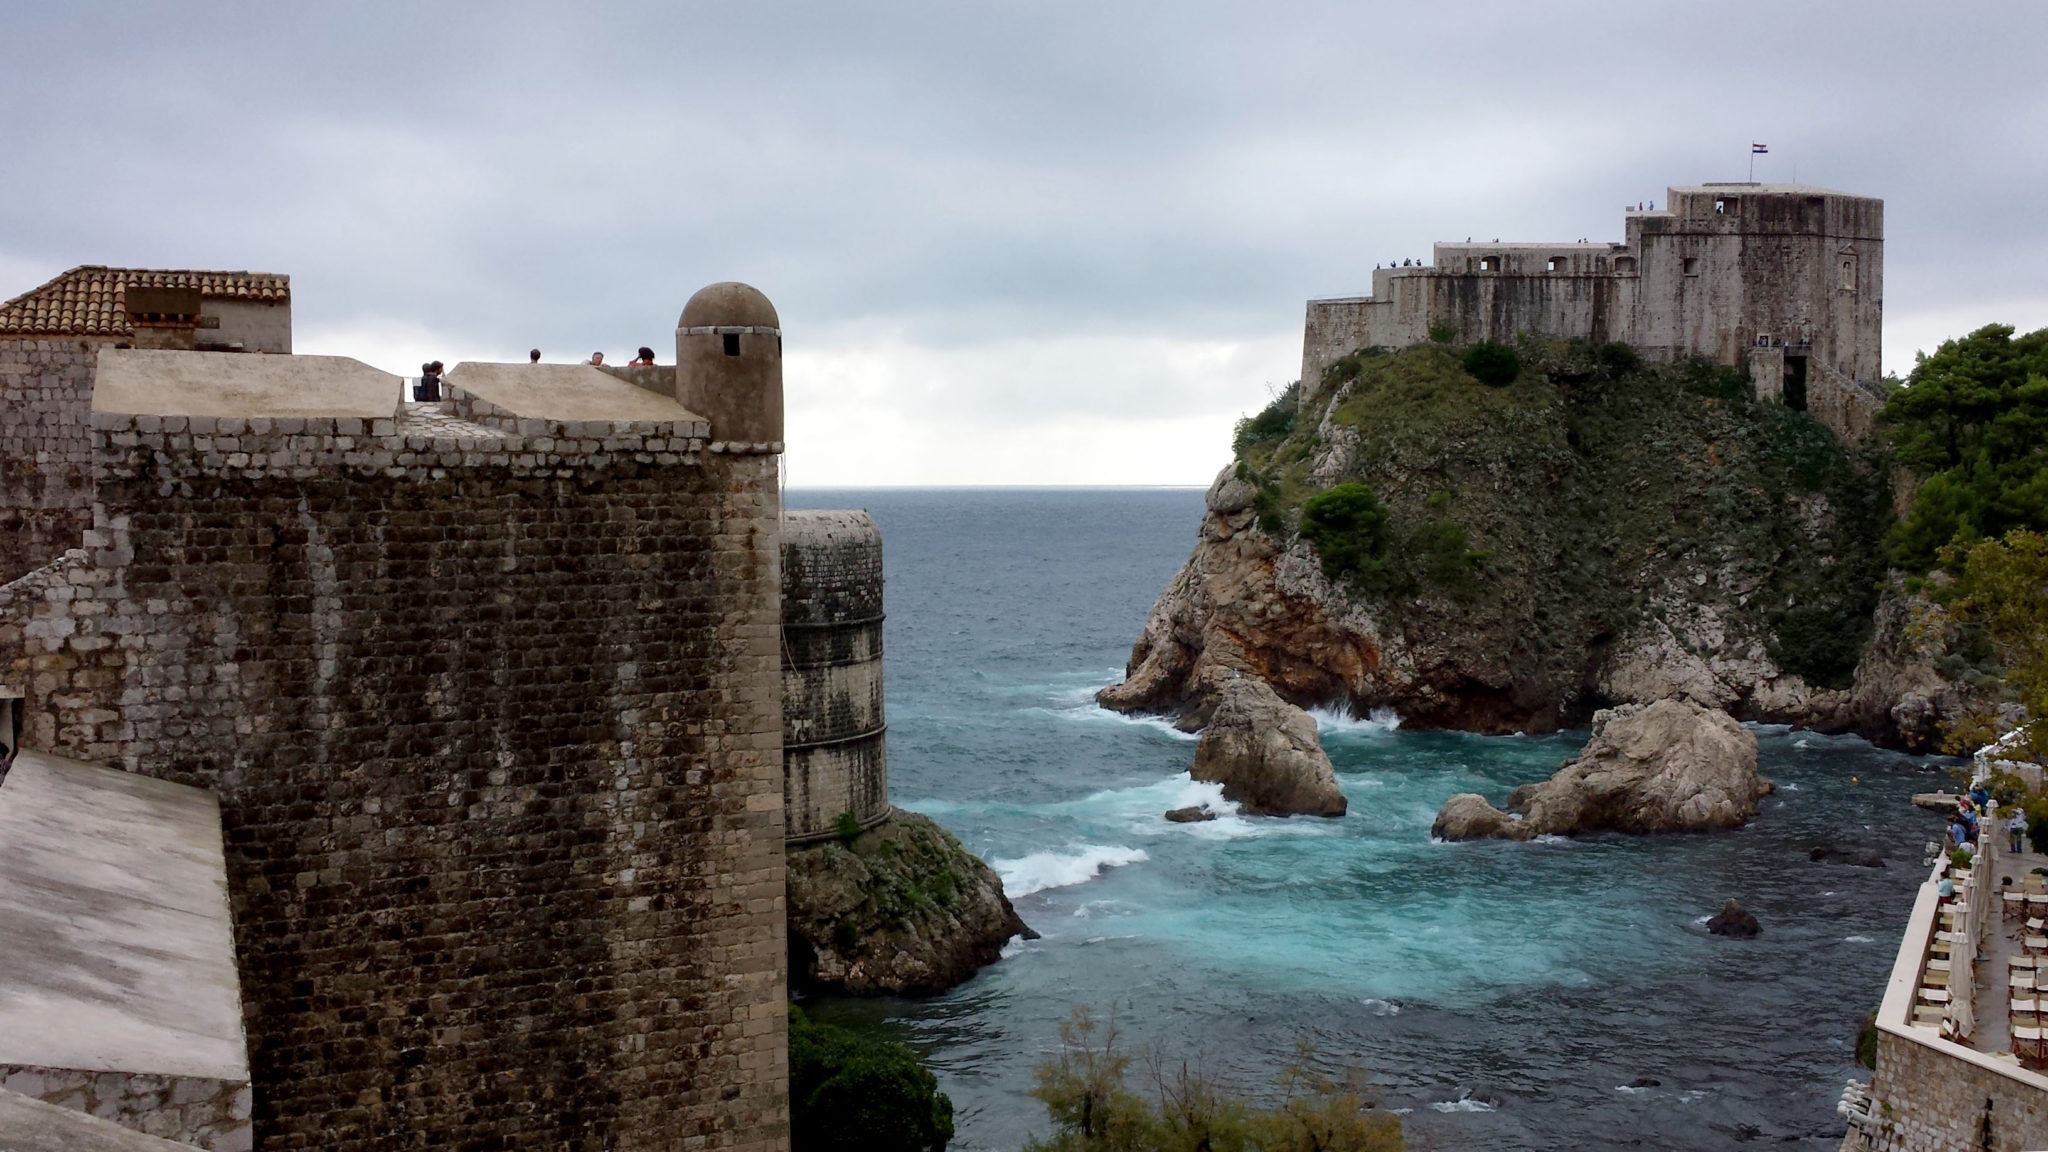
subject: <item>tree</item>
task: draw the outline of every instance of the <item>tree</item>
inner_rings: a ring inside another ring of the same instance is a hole
[[[944,1152],[953,1135],[952,1100],[937,1090],[937,1080],[912,1051],[901,1045],[867,1039],[847,1030],[811,1021],[793,1005],[790,1010],[790,1087],[793,1152]]]
[[[1897,389],[1878,414],[1898,462],[1925,479],[1912,512],[1893,530],[1893,562],[1917,573],[1933,567],[1946,544],[2000,536],[2016,528],[2048,530],[2048,457],[2040,449],[2048,440],[2048,328],[2015,338],[2009,325],[1988,325],[1920,360],[1903,388]]]
[[[1952,610],[1957,619],[1981,629],[1999,656],[2008,686],[2032,718],[2026,729],[2030,749],[2037,753],[2048,751],[2048,535],[2017,529],[2000,539],[1980,541],[1964,550],[1952,548],[1945,559],[1960,572]],[[1991,717],[1985,716],[1963,722],[1949,732],[1951,743],[1961,749],[1983,743],[1998,734],[1991,730]]]

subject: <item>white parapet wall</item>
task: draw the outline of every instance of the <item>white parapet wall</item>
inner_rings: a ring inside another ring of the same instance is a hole
[[[1941,923],[1937,885],[1947,866],[1939,862],[1918,892],[1877,1017],[1877,1068],[1867,1088],[1852,1085],[1842,1109],[1850,1124],[1841,1147],[1844,1152],[2021,1152],[2048,1148],[2048,1076],[2025,1068],[2009,1055],[1980,1051],[1968,1042],[1991,1031],[1983,1025],[1983,1014],[2003,1011],[2002,1003],[1972,1004],[1973,974],[1986,919],[1997,922],[1997,835],[1987,835],[1969,885],[1958,889],[1958,902],[1967,904],[1952,955],[1951,984],[1959,999],[1948,1015],[1961,1026],[1958,1039],[1945,1038],[1940,1027],[1913,1023],[1914,1002]]]
[[[119,1124],[134,1131],[218,1152],[239,1152],[252,1146],[252,1094],[226,882],[219,806],[210,792],[27,751],[18,754],[0,789],[0,1089]],[[38,1115],[32,1108],[4,1113],[28,1124]],[[0,1130],[0,1148],[19,1136]]]

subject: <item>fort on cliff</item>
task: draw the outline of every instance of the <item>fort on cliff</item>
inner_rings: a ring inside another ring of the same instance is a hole
[[[1658,361],[1699,356],[1748,370],[1760,397],[1808,411],[1850,440],[1869,433],[1879,401],[1883,274],[1883,201],[1799,185],[1712,183],[1669,189],[1663,210],[1629,210],[1621,243],[1437,243],[1430,265],[1377,268],[1370,296],[1311,300],[1307,307],[1301,379],[1315,382],[1339,358],[1365,346],[1404,347],[1446,332],[1460,342],[1511,341],[1523,335],[1626,342]]]
[[[290,355],[289,283],[283,276],[84,268],[0,307],[0,764],[20,748],[0,782],[1,935],[43,941],[35,964],[8,962],[0,1002],[0,1124],[115,1122],[191,1148],[787,1148],[784,843],[888,816],[881,707],[880,536],[860,514],[794,515],[787,542],[777,483],[782,436],[781,323],[766,297],[742,284],[711,285],[682,310],[674,369],[465,363],[449,371],[442,403],[401,403],[401,380],[347,358]]]

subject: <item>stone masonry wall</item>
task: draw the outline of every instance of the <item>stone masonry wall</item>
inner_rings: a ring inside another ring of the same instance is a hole
[[[252,1092],[248,1083],[204,1078],[0,1065],[0,1088],[118,1123],[137,1131],[215,1152],[245,1152],[252,1148]]]
[[[2048,1147],[2048,1093],[1940,1050],[1934,1043],[1919,1043],[1880,1029],[1876,1070],[1870,1088],[1876,1120],[1860,1131],[1852,1127],[1842,1147],[1853,1152],[2020,1152]]]
[[[0,340],[0,586],[53,560],[68,548],[76,547],[89,519],[92,498],[90,424],[90,405],[97,344],[88,340]]]
[[[782,677],[784,700],[784,783],[785,831],[791,843],[840,835],[839,820],[849,814],[864,828],[888,818],[883,653],[883,572],[881,532],[867,513],[852,511],[786,512],[783,525],[783,600]]]
[[[28,680],[29,745],[215,790],[221,799],[255,1084],[255,1139],[269,1149],[433,1147],[787,1149],[777,501],[774,456],[722,451],[663,427],[558,425],[464,437],[411,435],[394,421],[228,421],[97,416],[97,506],[85,553],[0,592],[0,675]]]

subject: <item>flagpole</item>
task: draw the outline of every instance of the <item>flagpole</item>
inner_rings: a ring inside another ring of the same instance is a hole
[[[1749,157],[1749,170],[1748,183],[1754,183],[1754,166],[1755,146],[1752,144]]]

